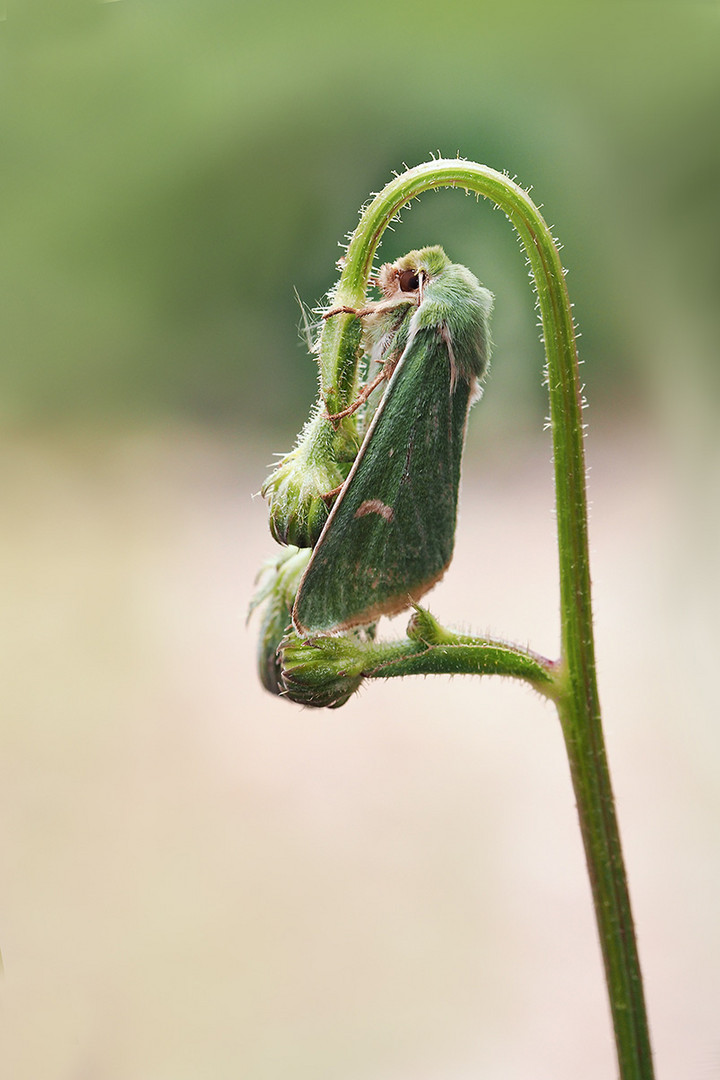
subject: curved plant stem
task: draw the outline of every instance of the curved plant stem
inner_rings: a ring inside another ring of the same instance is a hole
[[[366,207],[349,245],[333,303],[355,309],[362,305],[374,255],[382,233],[401,207],[425,190],[445,186],[460,187],[491,199],[506,214],[520,236],[530,264],[541,313],[547,361],[555,476],[562,630],[562,651],[554,696],[562,724],[580,820],[604,962],[622,1080],[652,1080],[653,1070],[640,968],[617,821],[602,732],[595,668],[588,547],[582,411],[572,314],[558,249],[542,216],[526,192],[506,176],[487,167],[459,160],[437,160],[409,170],[396,178]],[[321,384],[333,410],[344,407],[355,382],[347,341],[354,319],[349,315],[327,323],[321,347]]]

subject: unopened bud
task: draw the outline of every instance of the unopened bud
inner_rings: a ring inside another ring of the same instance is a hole
[[[356,445],[343,445],[347,440],[344,432],[336,432],[327,416],[318,413],[304,429],[295,448],[283,458],[263,486],[262,493],[269,503],[270,528],[273,536],[279,543],[294,545],[301,548],[314,546],[328,517],[334,497],[347,477]]]
[[[258,576],[259,588],[250,605],[249,615],[260,605],[265,604],[260,630],[257,654],[258,673],[263,686],[271,693],[278,695],[285,692],[282,684],[278,647],[291,626],[291,612],[300,579],[309,560],[311,550],[289,546],[279,556],[266,560]]]
[[[294,702],[310,707],[321,707],[337,708],[344,705],[361,684],[363,664],[366,655],[358,634],[320,636],[316,638],[301,638],[293,630],[282,642],[279,649],[282,666],[282,680],[286,695]]]

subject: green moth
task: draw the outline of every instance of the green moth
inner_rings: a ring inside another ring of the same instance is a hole
[[[489,319],[494,298],[466,267],[451,263],[440,247],[429,247],[409,254],[381,268],[377,281],[383,298],[354,313],[363,319],[365,348],[371,361],[380,364],[379,376],[370,381],[348,413],[365,401],[379,381],[387,383],[349,474],[341,488],[300,583],[293,611],[293,621],[300,634],[367,626],[382,615],[392,615],[412,605],[441,578],[452,558],[462,451],[469,408],[481,394],[479,383],[487,368],[490,348]]]

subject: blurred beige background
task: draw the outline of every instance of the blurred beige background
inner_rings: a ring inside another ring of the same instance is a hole
[[[509,6],[503,14],[457,2],[401,8],[373,2],[348,14],[318,0],[305,4],[77,3],[9,7],[4,23],[4,358],[0,379],[3,503],[0,791],[0,942],[6,971],[0,989],[0,1075],[19,1080],[193,1080],[197,1077],[330,1080],[603,1080],[616,1074],[590,899],[559,730],[551,708],[513,683],[442,678],[370,684],[340,712],[307,712],[264,694],[255,678],[255,625],[243,623],[257,566],[273,549],[258,491],[274,451],[288,449],[314,395],[314,366],[298,341],[294,288],[312,305],[332,283],[338,242],[356,223],[358,206],[397,169],[441,150],[504,168],[530,185],[564,245],[588,394],[591,525],[600,683],[660,1079],[720,1077],[719,739],[716,699],[720,442],[718,436],[719,11],[715,3]],[[455,562],[429,606],[447,624],[511,637],[554,656],[558,635],[555,540],[541,353],[523,259],[502,216],[454,191],[425,196],[384,241],[383,258],[438,241],[496,292],[495,357],[484,400],[472,414]]]

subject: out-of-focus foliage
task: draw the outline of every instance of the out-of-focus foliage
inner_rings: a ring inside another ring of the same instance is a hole
[[[90,415],[184,414],[212,420],[299,424],[314,394],[314,369],[296,329],[300,319],[292,288],[311,306],[333,282],[339,240],[355,226],[359,205],[405,163],[413,165],[435,153],[468,157],[515,174],[532,189],[561,238],[595,404],[633,405],[638,398],[677,401],[679,380],[717,388],[717,325],[720,144],[716,132],[720,111],[719,16],[716,4],[507,4],[499,12],[482,3],[418,0],[410,7],[369,0],[362,8],[326,3],[147,0],[62,3],[9,6],[4,36],[3,243],[8,260],[1,396],[3,415],[14,423]],[[425,244],[442,243],[455,261],[465,262],[496,294],[494,395],[512,412],[544,409],[539,374],[542,357],[523,264],[502,216],[455,191],[425,195],[382,246],[385,259]]]

